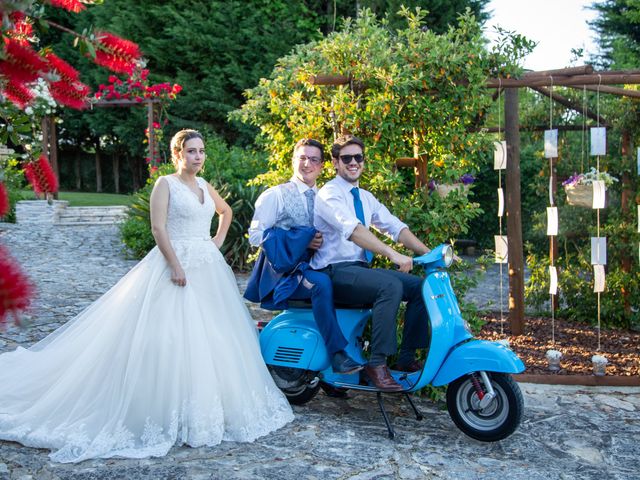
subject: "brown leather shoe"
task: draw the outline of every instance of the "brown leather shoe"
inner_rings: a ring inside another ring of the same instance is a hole
[[[417,372],[422,370],[424,366],[423,362],[414,359],[408,364],[397,364],[392,367],[393,370],[401,371],[403,372],[412,373]]]
[[[364,368],[364,372],[370,380],[373,385],[380,390],[386,392],[398,392],[405,389],[395,381],[392,376],[386,364],[373,366],[367,364]]]

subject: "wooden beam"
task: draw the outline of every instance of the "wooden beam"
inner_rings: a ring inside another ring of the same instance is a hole
[[[508,251],[509,291],[509,317],[512,335],[522,335],[524,331],[524,263],[521,216],[521,194],[519,116],[519,90],[515,88],[506,88],[505,93],[505,137],[507,144],[506,190],[506,203]]]
[[[336,86],[349,84],[351,80],[351,76],[337,75],[313,75],[309,77],[309,82],[313,85],[332,85]]]
[[[608,125],[608,122],[602,117],[597,115],[597,113],[581,105],[577,104],[563,96],[551,91],[544,87],[529,87],[533,90],[552,99],[558,103],[579,113],[583,114],[602,125]]]
[[[150,99],[145,99],[140,102],[130,99],[105,100],[101,100],[91,103],[91,107],[101,107],[124,106],[144,106],[150,103],[159,103],[162,101],[159,99],[152,98]]]
[[[603,93],[611,94],[629,97],[634,98],[640,98],[640,90],[624,89],[626,88],[615,87],[604,85],[597,86],[597,85],[572,85],[568,88],[580,89],[581,91],[583,88],[590,91],[599,91]]]
[[[549,129],[549,124],[545,125],[521,126],[519,130],[522,132],[535,132],[544,131]],[[561,131],[581,131],[586,126],[580,125],[554,125],[554,129]],[[499,131],[503,132],[505,129],[504,127],[499,130],[498,127],[478,127],[469,131],[485,131],[489,133],[498,133]],[[586,127],[587,129],[596,126],[588,124]]]
[[[634,73],[611,74],[597,73],[565,77],[543,76],[525,77],[518,79],[501,79],[495,78],[486,80],[486,88],[506,88],[525,87],[548,86],[567,86],[600,85],[633,84],[640,84],[640,71],[634,71]]]
[[[523,74],[523,77],[550,76],[548,75],[559,76],[568,76],[586,74],[590,74],[594,72],[593,66],[589,65],[584,65],[582,66],[570,67],[566,68],[549,70],[541,71],[528,71]]]

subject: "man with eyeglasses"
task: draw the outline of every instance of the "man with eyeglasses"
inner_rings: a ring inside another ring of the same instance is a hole
[[[430,251],[409,229],[369,192],[359,187],[359,179],[364,169],[365,161],[363,141],[357,137],[350,135],[338,138],[331,148],[333,166],[337,175],[319,190],[316,204],[315,226],[323,234],[323,241],[310,262],[313,268],[327,273],[332,278],[335,301],[348,304],[372,304],[372,324],[371,355],[364,371],[371,383],[381,390],[391,392],[403,389],[392,377],[387,364],[387,357],[397,351],[396,328],[396,317],[402,300],[407,302],[402,342],[396,368],[401,371],[414,372],[422,369],[422,364],[415,359],[416,349],[427,347],[428,331],[427,313],[421,295],[422,278],[409,274],[413,264],[413,259],[398,252],[378,239],[368,228],[372,227],[420,255]],[[373,254],[382,254],[398,266],[398,270],[371,268],[370,264]]]
[[[268,189],[260,195],[256,202],[254,215],[249,230],[249,241],[254,246],[261,246],[261,253],[247,286],[244,297],[251,301],[260,302],[264,308],[283,309],[287,307],[287,300],[302,300],[311,299],[313,313],[332,361],[332,369],[338,373],[352,373],[360,370],[364,367],[348,355],[344,349],[347,343],[338,325],[333,300],[333,290],[331,281],[327,275],[309,268],[308,261],[323,242],[322,234],[314,229],[314,207],[317,190],[316,181],[322,171],[324,160],[324,146],[314,139],[302,139],[295,144],[293,155],[293,175],[289,181]]]

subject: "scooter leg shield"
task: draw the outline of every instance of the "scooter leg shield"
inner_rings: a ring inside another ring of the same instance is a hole
[[[458,378],[469,373],[480,371],[511,373],[520,373],[525,370],[525,366],[518,356],[510,349],[498,343],[484,340],[473,340],[459,345],[449,354],[431,383],[434,387],[445,385]]]

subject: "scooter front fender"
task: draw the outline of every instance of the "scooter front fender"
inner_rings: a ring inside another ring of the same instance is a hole
[[[266,364],[270,365],[316,371],[321,371],[329,366],[329,357],[323,340],[316,326],[311,310],[290,309],[282,313],[270,321],[260,334],[259,338],[262,355]]]
[[[510,349],[498,343],[484,340],[472,340],[459,345],[450,352],[432,382],[432,386],[442,386],[464,375],[478,371],[510,373],[519,373],[525,370],[525,366],[518,356]]]

